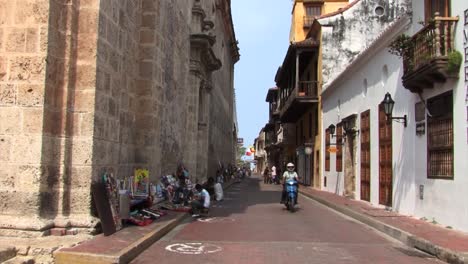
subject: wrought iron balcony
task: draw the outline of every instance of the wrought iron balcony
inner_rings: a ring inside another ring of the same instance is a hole
[[[418,93],[425,89],[433,88],[435,82],[445,82],[447,78],[453,77],[457,77],[458,71],[454,72],[449,70],[449,54],[454,51],[454,25],[458,21],[458,17],[440,17],[436,15],[435,20],[428,24],[413,36],[410,40],[408,49],[403,55],[403,59],[404,73],[402,79],[404,86],[412,92]]]
[[[318,81],[298,81],[297,86],[291,89],[285,89],[280,95],[280,117],[282,122],[295,122],[301,115],[303,113],[308,110],[311,103],[318,103]]]

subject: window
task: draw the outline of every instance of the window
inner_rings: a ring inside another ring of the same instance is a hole
[[[454,159],[453,148],[453,121],[452,92],[448,92],[428,100],[428,109],[430,114],[427,118],[427,124],[428,128],[427,139],[428,154],[427,161],[428,178],[432,178],[453,179],[454,172],[453,157]]]
[[[321,14],[321,6],[319,5],[308,5],[306,6],[305,7],[304,26],[305,27],[310,27],[312,24],[315,18],[320,16]]]
[[[309,17],[317,17],[321,15],[321,6],[317,5],[309,5],[305,7],[306,11],[306,16]]]
[[[326,129],[325,134],[325,167],[325,171],[330,171],[330,154],[329,150],[330,146],[330,133],[329,129]]]
[[[337,148],[336,155],[336,172],[342,172],[343,170],[342,166],[343,162],[343,158],[342,160],[343,154],[342,144],[343,138],[343,128],[342,123],[338,123],[336,129],[336,150]]]
[[[450,4],[450,0],[425,0],[425,21],[427,22],[434,17],[435,13],[439,12],[440,16],[444,17],[448,17],[450,16],[449,12]]]

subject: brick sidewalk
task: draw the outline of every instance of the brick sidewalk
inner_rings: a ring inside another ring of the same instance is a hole
[[[415,247],[431,254],[449,263],[468,263],[468,234],[446,228],[411,217],[403,215],[380,208],[374,207],[366,202],[351,199],[331,193],[314,189],[309,187],[303,187],[299,189],[302,194],[373,227],[391,236],[412,247]]]

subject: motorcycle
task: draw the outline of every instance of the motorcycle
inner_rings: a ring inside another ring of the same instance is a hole
[[[298,182],[294,180],[290,180],[286,182],[286,192],[287,196],[285,201],[285,205],[287,209],[291,212],[294,212],[295,210],[295,206],[296,200],[298,193]]]

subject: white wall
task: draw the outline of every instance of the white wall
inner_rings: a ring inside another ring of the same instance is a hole
[[[466,202],[468,194],[467,100],[467,86],[465,82],[463,66],[460,70],[460,78],[440,84],[435,84],[434,89],[429,89],[422,94],[422,98],[426,100],[446,91],[453,90],[454,100],[454,132],[455,174],[453,180],[427,179],[427,134],[418,137],[415,132],[415,104],[420,101],[419,96],[410,92],[402,86],[401,80],[402,72],[402,63],[399,58],[389,53],[384,47],[367,59],[353,65],[353,69],[347,71],[343,82],[331,85],[322,98],[323,110],[323,131],[331,124],[335,125],[343,118],[352,114],[358,114],[357,127],[360,128],[360,114],[370,108],[371,114],[371,201],[372,205],[378,205],[379,195],[379,175],[378,106],[386,92],[390,92],[395,102],[393,116],[397,117],[406,114],[408,118],[408,125],[406,129],[401,123],[393,122],[393,209],[404,214],[436,221],[444,226],[450,226],[458,230],[468,231],[468,206]],[[455,37],[456,49],[463,53],[463,38],[464,18],[463,11],[468,9],[468,2],[463,0],[452,1],[452,16],[459,16],[460,20],[457,25]],[[343,174],[335,172],[336,154],[331,154],[330,172],[322,171],[322,175],[327,177],[327,187],[323,190],[343,194]],[[418,22],[424,20],[424,14],[422,1],[413,1],[413,21],[406,34],[412,35],[422,27]],[[356,198],[360,200],[360,140],[358,135],[356,143],[358,147],[357,151]],[[419,199],[419,185],[424,185],[424,199]],[[388,71],[388,79],[383,73],[383,69],[386,64]],[[367,93],[365,90],[364,79],[367,83]],[[322,153],[324,153],[325,144],[323,139],[323,145]]]
[[[468,168],[467,164],[468,158],[466,121],[467,117],[466,100],[467,84],[464,79],[464,69],[461,67],[458,80],[449,80],[442,84],[436,84],[434,89],[425,91],[422,95],[424,99],[430,98],[449,90],[453,90],[454,136],[455,175],[453,180],[433,179],[428,179],[426,171],[426,160],[427,136],[419,137],[415,142],[421,155],[417,155],[416,164],[419,164],[415,173],[416,176],[415,183],[416,188],[423,184],[424,188],[424,200],[416,199],[415,214],[438,222],[445,226],[451,226],[457,229],[468,231],[468,205],[466,202],[468,195]],[[451,17],[459,16],[459,20],[455,29],[455,48],[463,54],[463,30],[465,21],[463,12],[468,9],[468,2],[463,0],[451,1],[452,6]],[[424,18],[423,5],[414,1],[414,14],[421,19],[413,19],[413,31],[416,31],[420,26],[416,23]]]
[[[384,50],[376,54],[361,68],[347,74],[346,81],[337,87],[333,87],[333,92],[328,93],[326,97],[322,97],[324,126],[325,128],[332,124],[336,125],[341,119],[352,114],[358,114],[356,127],[360,130],[360,114],[370,109],[371,137],[371,202],[374,206],[379,204],[379,173],[378,106],[383,99],[386,92],[390,92],[395,102],[393,116],[404,116],[402,115],[414,116],[413,111],[408,105],[413,105],[417,98],[405,89],[397,89],[401,84],[401,60]],[[414,151],[412,142],[414,133],[404,133],[408,131],[415,131],[414,123],[410,119],[406,128],[402,124],[393,122],[393,171],[394,175],[393,184],[394,188],[393,195],[394,210],[407,213],[412,212],[415,198],[413,182],[414,178]],[[336,154],[331,154],[331,172],[324,172],[328,179],[327,191],[335,192],[335,184],[339,181],[339,194],[342,194],[343,174],[335,172]],[[360,200],[360,133],[356,139],[357,153],[356,198]],[[388,69],[384,74],[384,65]]]

